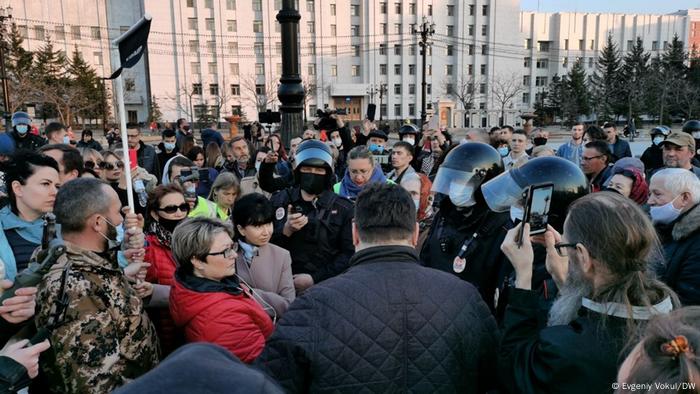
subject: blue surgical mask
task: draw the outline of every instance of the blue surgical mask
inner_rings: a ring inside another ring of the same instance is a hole
[[[501,147],[497,149],[501,157],[505,157],[507,156],[509,152],[509,148],[507,147]]]
[[[414,199],[414,204],[417,212],[419,211],[420,207],[420,199]]]
[[[476,203],[473,198],[474,190],[472,186],[467,185],[453,182],[450,185],[448,194],[451,202],[458,207],[469,207],[475,205]]]
[[[652,141],[654,145],[658,146],[666,139],[662,136],[655,136]]]
[[[166,151],[171,151],[175,149],[176,145],[175,143],[169,143],[165,142],[164,145],[164,149],[165,147]]]
[[[673,206],[673,202],[681,195],[679,195],[672,200],[666,204],[659,206],[655,206],[650,208],[650,215],[654,224],[668,224],[674,221],[679,217],[681,213],[681,209],[678,209]]]
[[[22,135],[26,134],[28,131],[28,125],[18,125],[16,126],[15,127],[17,132]]]
[[[374,143],[369,146],[369,150],[373,153],[377,153],[379,154],[383,153],[384,148],[382,145],[374,144]]]
[[[260,171],[261,163],[263,162],[259,161],[256,161],[255,165],[255,169],[257,173],[258,172]]]
[[[70,137],[67,135],[66,134],[63,138],[63,144],[70,144]]]

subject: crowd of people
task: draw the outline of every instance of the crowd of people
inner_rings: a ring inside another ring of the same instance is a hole
[[[41,134],[32,134],[32,119],[22,111],[12,115],[12,130],[0,135],[1,202],[0,207],[0,344],[0,392],[15,392],[29,386],[29,393],[316,392],[456,392],[527,393],[700,392],[700,263],[700,121],[689,120],[680,132],[661,125],[650,130],[651,146],[637,159],[613,123],[571,126],[571,139],[554,150],[545,129],[503,127],[470,130],[457,142],[448,131],[406,124],[393,131],[367,120],[352,128],[330,110],[286,144],[281,136],[254,123],[244,134],[225,140],[212,124],[196,134],[184,118],[162,131],[159,144],[147,144],[138,128],[127,127],[128,146],[122,146],[117,129],[107,131],[105,148],[86,129],[76,142],[63,124],[49,123]],[[551,186],[546,229],[530,235],[528,190],[543,183]]]

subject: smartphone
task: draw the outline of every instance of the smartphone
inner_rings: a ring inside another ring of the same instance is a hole
[[[207,168],[200,168],[199,170],[198,168],[199,176],[199,180],[203,182],[208,182],[209,180],[209,169]]]
[[[523,221],[529,223],[530,227],[530,234],[535,235],[544,233],[547,229],[548,219],[553,191],[553,183],[544,183],[530,186],[527,197]]]
[[[373,122],[375,118],[376,110],[376,104],[371,104],[370,102],[367,107],[367,119]]]
[[[130,168],[131,170],[135,170],[138,165],[137,154],[137,149],[128,149],[129,158],[130,164]]]
[[[180,178],[187,178],[191,177],[193,173],[191,169],[182,169],[180,173]]]

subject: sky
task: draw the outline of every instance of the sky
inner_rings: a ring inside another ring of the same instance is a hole
[[[568,12],[637,13],[664,14],[674,12],[681,9],[700,8],[700,0],[671,0],[667,1],[651,0],[520,0],[521,4],[521,10],[528,11],[537,11],[538,7],[540,12]]]

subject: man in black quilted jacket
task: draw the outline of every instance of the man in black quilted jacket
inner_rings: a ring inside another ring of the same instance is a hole
[[[315,285],[295,301],[279,322],[264,351],[256,362],[281,383],[287,392],[371,392],[376,393],[399,392],[485,392],[495,381],[498,332],[495,321],[478,292],[472,285],[447,273],[421,266],[415,248],[418,235],[414,205],[409,194],[397,185],[373,184],[358,195],[353,232],[353,242],[357,251],[346,272]]]

